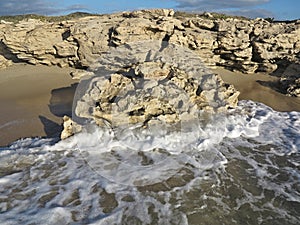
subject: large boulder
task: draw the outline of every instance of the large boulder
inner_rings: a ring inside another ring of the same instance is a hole
[[[83,119],[93,120],[99,125],[104,125],[108,123],[113,126],[124,125],[130,123],[141,123],[145,125],[158,122],[175,123],[184,120],[188,120],[197,117],[200,111],[213,112],[221,112],[225,111],[229,108],[236,106],[239,93],[230,85],[224,83],[219,76],[211,73],[205,67],[200,58],[188,49],[164,42],[152,41],[154,42],[137,42],[124,45],[112,50],[107,54],[102,57],[94,67],[95,76],[84,79],[78,87],[77,102],[76,102],[73,117],[77,122]]]

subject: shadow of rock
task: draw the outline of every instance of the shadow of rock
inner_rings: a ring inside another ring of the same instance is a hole
[[[51,90],[51,98],[50,98],[48,106],[50,111],[54,116],[59,117],[61,118],[61,123],[58,123],[42,115],[39,116],[39,118],[42,123],[44,127],[44,130],[47,136],[47,137],[56,138],[60,138],[60,134],[63,129],[62,123],[62,117],[65,115],[72,117],[72,108],[74,95],[78,84],[76,83],[75,83],[70,86]]]
[[[286,89],[283,87],[282,86],[280,82],[278,81],[267,81],[257,80],[256,82],[265,87],[267,87],[273,90],[285,95],[286,93]]]
[[[25,62],[27,61],[19,59],[7,46],[3,41],[4,40],[0,40],[0,54],[5,58],[8,60],[10,60],[15,63],[19,63],[23,62],[27,63]]]
[[[292,62],[288,60],[284,59],[283,59],[276,62],[277,65],[277,69],[270,74],[271,76],[278,77],[278,81],[257,81],[259,84],[270,88],[276,91],[285,95],[288,95],[293,96],[290,92],[291,86],[297,86],[297,79],[300,78],[300,63]]]
[[[51,98],[48,106],[52,114],[59,117],[64,117],[62,116],[66,115],[70,117],[72,116],[72,108],[74,95],[77,87],[78,83],[75,83],[68,87],[59,88],[57,89],[53,89],[51,92]]]
[[[46,133],[47,137],[56,138],[60,137],[60,134],[63,128],[62,125],[60,125],[53,121],[43,116],[39,116],[39,118],[42,123],[43,124],[45,133]]]
[[[294,62],[292,62],[286,59],[281,59],[276,62],[277,67],[278,68],[269,75],[279,77],[285,77],[298,76],[300,73],[300,63]]]

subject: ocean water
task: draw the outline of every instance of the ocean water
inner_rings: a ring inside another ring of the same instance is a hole
[[[249,101],[240,101],[238,107],[227,112],[208,116],[200,115],[200,119],[184,126],[180,129],[164,126],[146,129],[136,126],[123,127],[119,129],[101,128],[89,123],[81,133],[75,135],[68,139],[59,141],[54,139],[30,138],[19,140],[6,147],[0,149],[0,221],[1,225],[19,224],[174,224],[300,224],[300,112],[277,112],[262,104]]]

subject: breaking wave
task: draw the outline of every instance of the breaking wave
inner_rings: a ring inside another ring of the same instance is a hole
[[[166,126],[147,129],[137,126],[125,127],[118,129],[100,128],[91,123],[86,126],[82,132],[68,139],[57,142],[51,139],[29,138],[15,142],[0,150],[0,208],[2,224],[80,224],[240,224],[246,221],[250,224],[298,224],[300,216],[300,170],[300,112],[279,113],[262,104],[249,101],[241,101],[237,108],[226,113],[218,114],[196,121],[179,130]]]

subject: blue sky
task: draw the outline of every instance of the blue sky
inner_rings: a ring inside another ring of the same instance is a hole
[[[93,13],[110,13],[114,12],[148,8],[172,8],[175,10],[199,12],[208,11],[219,12],[238,15],[241,15],[254,18],[257,17],[273,17],[278,20],[285,20],[300,19],[300,0],[146,0],[148,1],[134,0],[129,1],[123,0],[41,0],[0,0],[0,15],[7,15],[26,14],[31,13],[47,15],[59,15],[77,11],[83,11]]]

